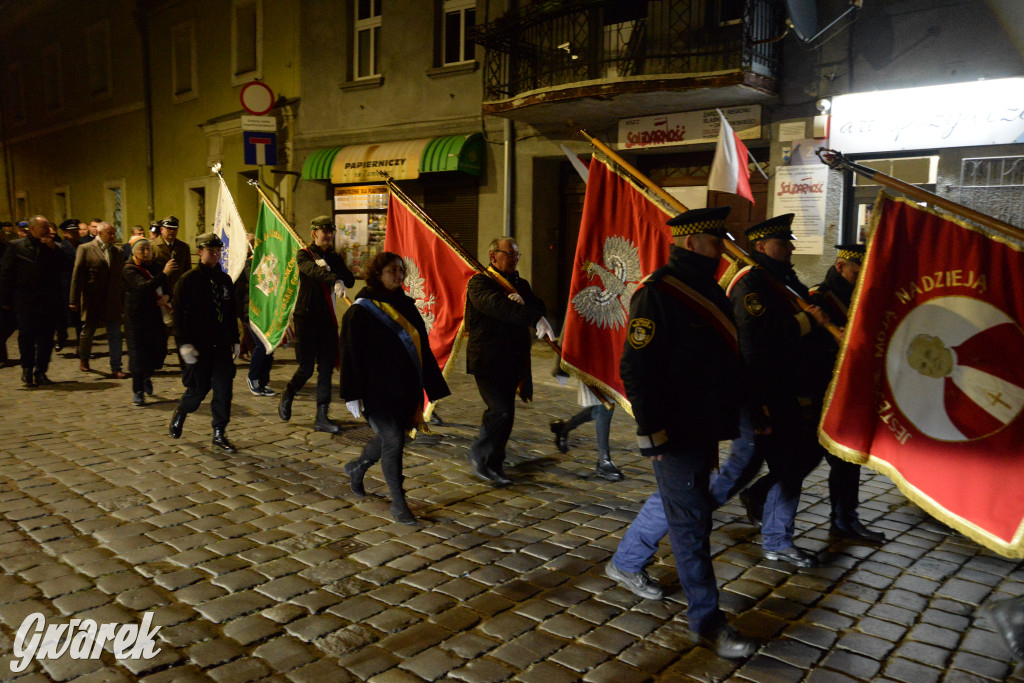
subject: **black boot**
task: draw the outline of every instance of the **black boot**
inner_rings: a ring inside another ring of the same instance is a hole
[[[409,508],[406,501],[404,490],[402,484],[404,480],[404,476],[398,476],[398,483],[388,482],[389,491],[391,496],[390,514],[398,523],[414,526],[418,525],[418,521]]]
[[[614,465],[608,452],[600,453],[597,461],[596,470],[597,475],[609,481],[620,481],[624,479],[623,473]]]
[[[214,428],[213,434],[212,445],[228,453],[234,453],[238,451],[230,442],[226,436],[224,428]]]
[[[24,368],[22,374],[22,380],[23,384],[29,387],[35,386],[35,382],[33,376],[32,370],[29,368]]]
[[[292,404],[295,394],[289,385],[282,393],[279,403],[278,412],[280,419],[286,422],[290,420],[292,411]]]
[[[176,408],[172,416],[169,428],[169,433],[172,438],[180,438],[185,420],[187,414]]]
[[[317,406],[317,414],[314,426],[315,431],[319,431],[334,434],[342,433],[342,428],[337,424],[328,418],[329,404],[321,404]]]
[[[567,453],[569,449],[568,444],[568,438],[567,421],[559,420],[549,423],[549,429],[554,435],[554,441],[557,449],[563,453]]]
[[[363,478],[371,463],[365,461],[361,458],[350,461],[344,465],[344,472],[350,476],[350,486],[353,493],[357,496],[362,497],[366,495],[363,483]]]
[[[1015,660],[1019,661],[1024,660],[1024,598],[1018,597],[995,602],[983,608],[983,612],[993,623],[997,631],[1002,637]]]

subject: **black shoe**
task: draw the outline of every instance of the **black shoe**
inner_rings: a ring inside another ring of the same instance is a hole
[[[766,560],[773,561],[781,561],[789,563],[802,568],[813,568],[818,566],[817,558],[812,554],[805,551],[795,546],[792,546],[778,551],[762,550],[762,555]]]
[[[212,445],[228,453],[234,453],[238,451],[230,442],[226,436],[224,428],[215,428],[213,434]]]
[[[471,469],[474,475],[483,480],[494,483],[495,473],[488,468],[482,459],[476,458],[471,454],[467,454],[467,458],[471,467]]]
[[[757,640],[740,635],[735,628],[728,624],[722,624],[713,635],[704,639],[714,650],[718,656],[727,659],[740,659],[748,657],[756,651],[760,644]]]
[[[554,442],[558,450],[563,453],[567,453],[569,449],[568,444],[568,431],[565,430],[566,422],[561,420],[549,423],[549,428],[554,434]]]
[[[1017,597],[995,602],[983,608],[982,613],[993,622],[997,632],[1001,635],[1015,660],[1024,662],[1024,598]]]
[[[278,412],[280,419],[286,422],[290,420],[292,411],[292,402],[294,398],[294,394],[287,387],[284,392],[282,392],[279,403]]]
[[[512,484],[513,480],[506,475],[504,470],[503,461],[496,460],[486,463],[486,468],[490,473],[492,477],[492,485],[498,488],[506,487]]]
[[[744,506],[746,511],[746,516],[751,525],[758,529],[762,528],[761,511],[760,507],[755,504],[749,492],[745,490],[739,493],[739,499]]]
[[[31,369],[25,368],[27,369],[23,369],[22,376],[22,381],[25,386],[30,387],[35,387],[35,381]]]
[[[54,352],[58,353],[62,351],[64,347],[64,343],[58,341],[54,346]]]
[[[333,434],[337,434],[343,431],[340,426],[328,418],[329,404],[322,404],[317,406],[317,412],[316,419],[314,423],[314,430]]]
[[[177,439],[181,436],[186,416],[186,413],[182,412],[176,408],[173,414],[169,427],[169,433],[171,437]]]
[[[270,397],[277,396],[278,394],[277,392],[271,389],[265,385],[261,385],[259,391],[259,396]]]
[[[366,495],[363,480],[366,471],[371,464],[363,462],[361,458],[346,463],[343,468],[346,474],[350,476],[350,487],[353,493],[357,496],[362,497]]]
[[[35,384],[38,386],[52,385],[54,382],[47,377],[45,373],[36,373],[34,377]]]
[[[444,425],[444,421],[437,412],[436,410],[431,413],[431,416],[429,420],[429,424],[433,426],[440,426]]]
[[[834,538],[874,544],[881,544],[886,542],[886,538],[883,532],[871,530],[858,521],[840,527],[833,521],[829,534]]]
[[[414,526],[418,526],[418,521],[411,511],[408,507],[405,499],[397,499],[392,501],[390,508],[390,512],[395,521],[407,525]]]
[[[151,379],[146,379],[144,382],[144,393],[147,395],[152,396],[154,392],[152,381]]]
[[[139,407],[145,406],[145,399],[144,392],[135,392],[133,398],[133,405]]]
[[[596,474],[601,477],[609,481],[620,481],[624,479],[623,473],[614,465],[608,453],[599,453],[596,469]]]

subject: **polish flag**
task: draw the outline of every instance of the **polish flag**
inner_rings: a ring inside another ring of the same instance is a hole
[[[753,204],[754,200],[749,181],[748,149],[735,133],[722,113],[719,111],[721,125],[714,158],[708,180],[708,189],[735,194],[747,199]]]

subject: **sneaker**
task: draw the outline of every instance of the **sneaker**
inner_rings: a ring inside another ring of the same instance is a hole
[[[269,397],[277,396],[279,393],[271,389],[268,386],[264,385],[259,388],[259,394],[257,395]]]
[[[646,599],[661,600],[665,594],[663,588],[642,569],[638,572],[632,573],[621,570],[615,565],[613,560],[609,560],[605,568],[605,574],[620,585],[639,597]]]
[[[264,395],[261,393],[261,389],[259,383],[246,377],[246,382],[249,390],[252,395],[259,396]]]
[[[145,401],[144,392],[135,392],[133,396],[133,405],[137,407],[141,407],[146,405]]]

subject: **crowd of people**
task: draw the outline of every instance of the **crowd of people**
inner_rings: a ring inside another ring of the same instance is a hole
[[[710,547],[713,511],[738,494],[750,523],[761,529],[763,558],[802,568],[817,566],[819,559],[794,543],[795,519],[804,479],[826,455],[815,433],[839,344],[825,328],[844,324],[864,253],[863,244],[837,245],[837,258],[819,287],[807,288],[792,267],[792,214],[772,218],[745,231],[755,265],[740,269],[727,284],[716,282],[729,208],[693,209],[667,221],[674,239],[666,264],[649,275],[632,299],[619,371],[636,420],[639,453],[651,459],[657,484],[604,569],[607,576],[643,599],[661,599],[665,590],[645,572],[664,537],[670,541],[692,631],[723,658],[747,658],[759,645],[728,624],[719,605]],[[6,340],[17,330],[23,383],[28,387],[52,384],[47,374],[51,353],[69,342],[68,328],[76,329],[80,371],[89,372],[95,328],[104,326],[110,350],[110,377],[122,380],[122,324],[125,332],[134,406],[145,406],[154,373],[165,364],[172,335],[185,390],[172,415],[168,434],[180,438],[187,418],[212,390],[212,446],[227,453],[237,451],[227,436],[236,366],[244,339],[251,355],[247,386],[255,396],[277,396],[268,386],[272,358],[246,323],[251,262],[236,283],[220,268],[222,242],[214,232],[197,236],[194,251],[177,239],[178,220],[171,215],[144,230],[139,225],[120,249],[110,222],[67,220],[57,228],[39,214],[18,225],[4,224],[0,250],[0,360],[7,364]],[[379,461],[391,498],[390,514],[399,524],[418,524],[404,497],[402,456],[407,434],[424,425],[424,393],[431,403],[451,394],[427,340],[427,330],[414,300],[404,292],[405,262],[400,254],[384,251],[367,263],[364,285],[339,322],[335,306],[356,280],[334,245],[335,227],[330,216],[312,219],[309,244],[298,252],[299,288],[293,322],[297,369],[278,399],[278,417],[288,422],[298,391],[317,370],[315,430],[336,434],[343,428],[329,418],[334,367],[340,362],[339,396],[355,419],[364,418],[374,433],[358,458],[343,465],[354,495],[363,496],[366,471]],[[473,376],[485,408],[477,437],[467,452],[470,473],[498,488],[514,484],[505,466],[507,444],[514,427],[516,399],[532,400],[531,337],[555,339],[544,305],[518,271],[519,247],[514,239],[500,236],[489,244],[487,269],[469,280],[466,295],[466,371]],[[850,542],[880,544],[887,539],[857,517],[860,467],[828,455],[832,537]],[[608,440],[612,414],[581,384],[579,414],[550,424],[558,451],[568,452],[570,430],[595,420],[599,451],[595,475],[617,482],[624,476],[611,460]],[[1024,642],[1024,601],[996,604],[991,615],[1017,657]],[[730,440],[732,453],[719,468],[718,443]],[[768,473],[754,481],[765,463]],[[789,293],[806,300],[798,306]]]

